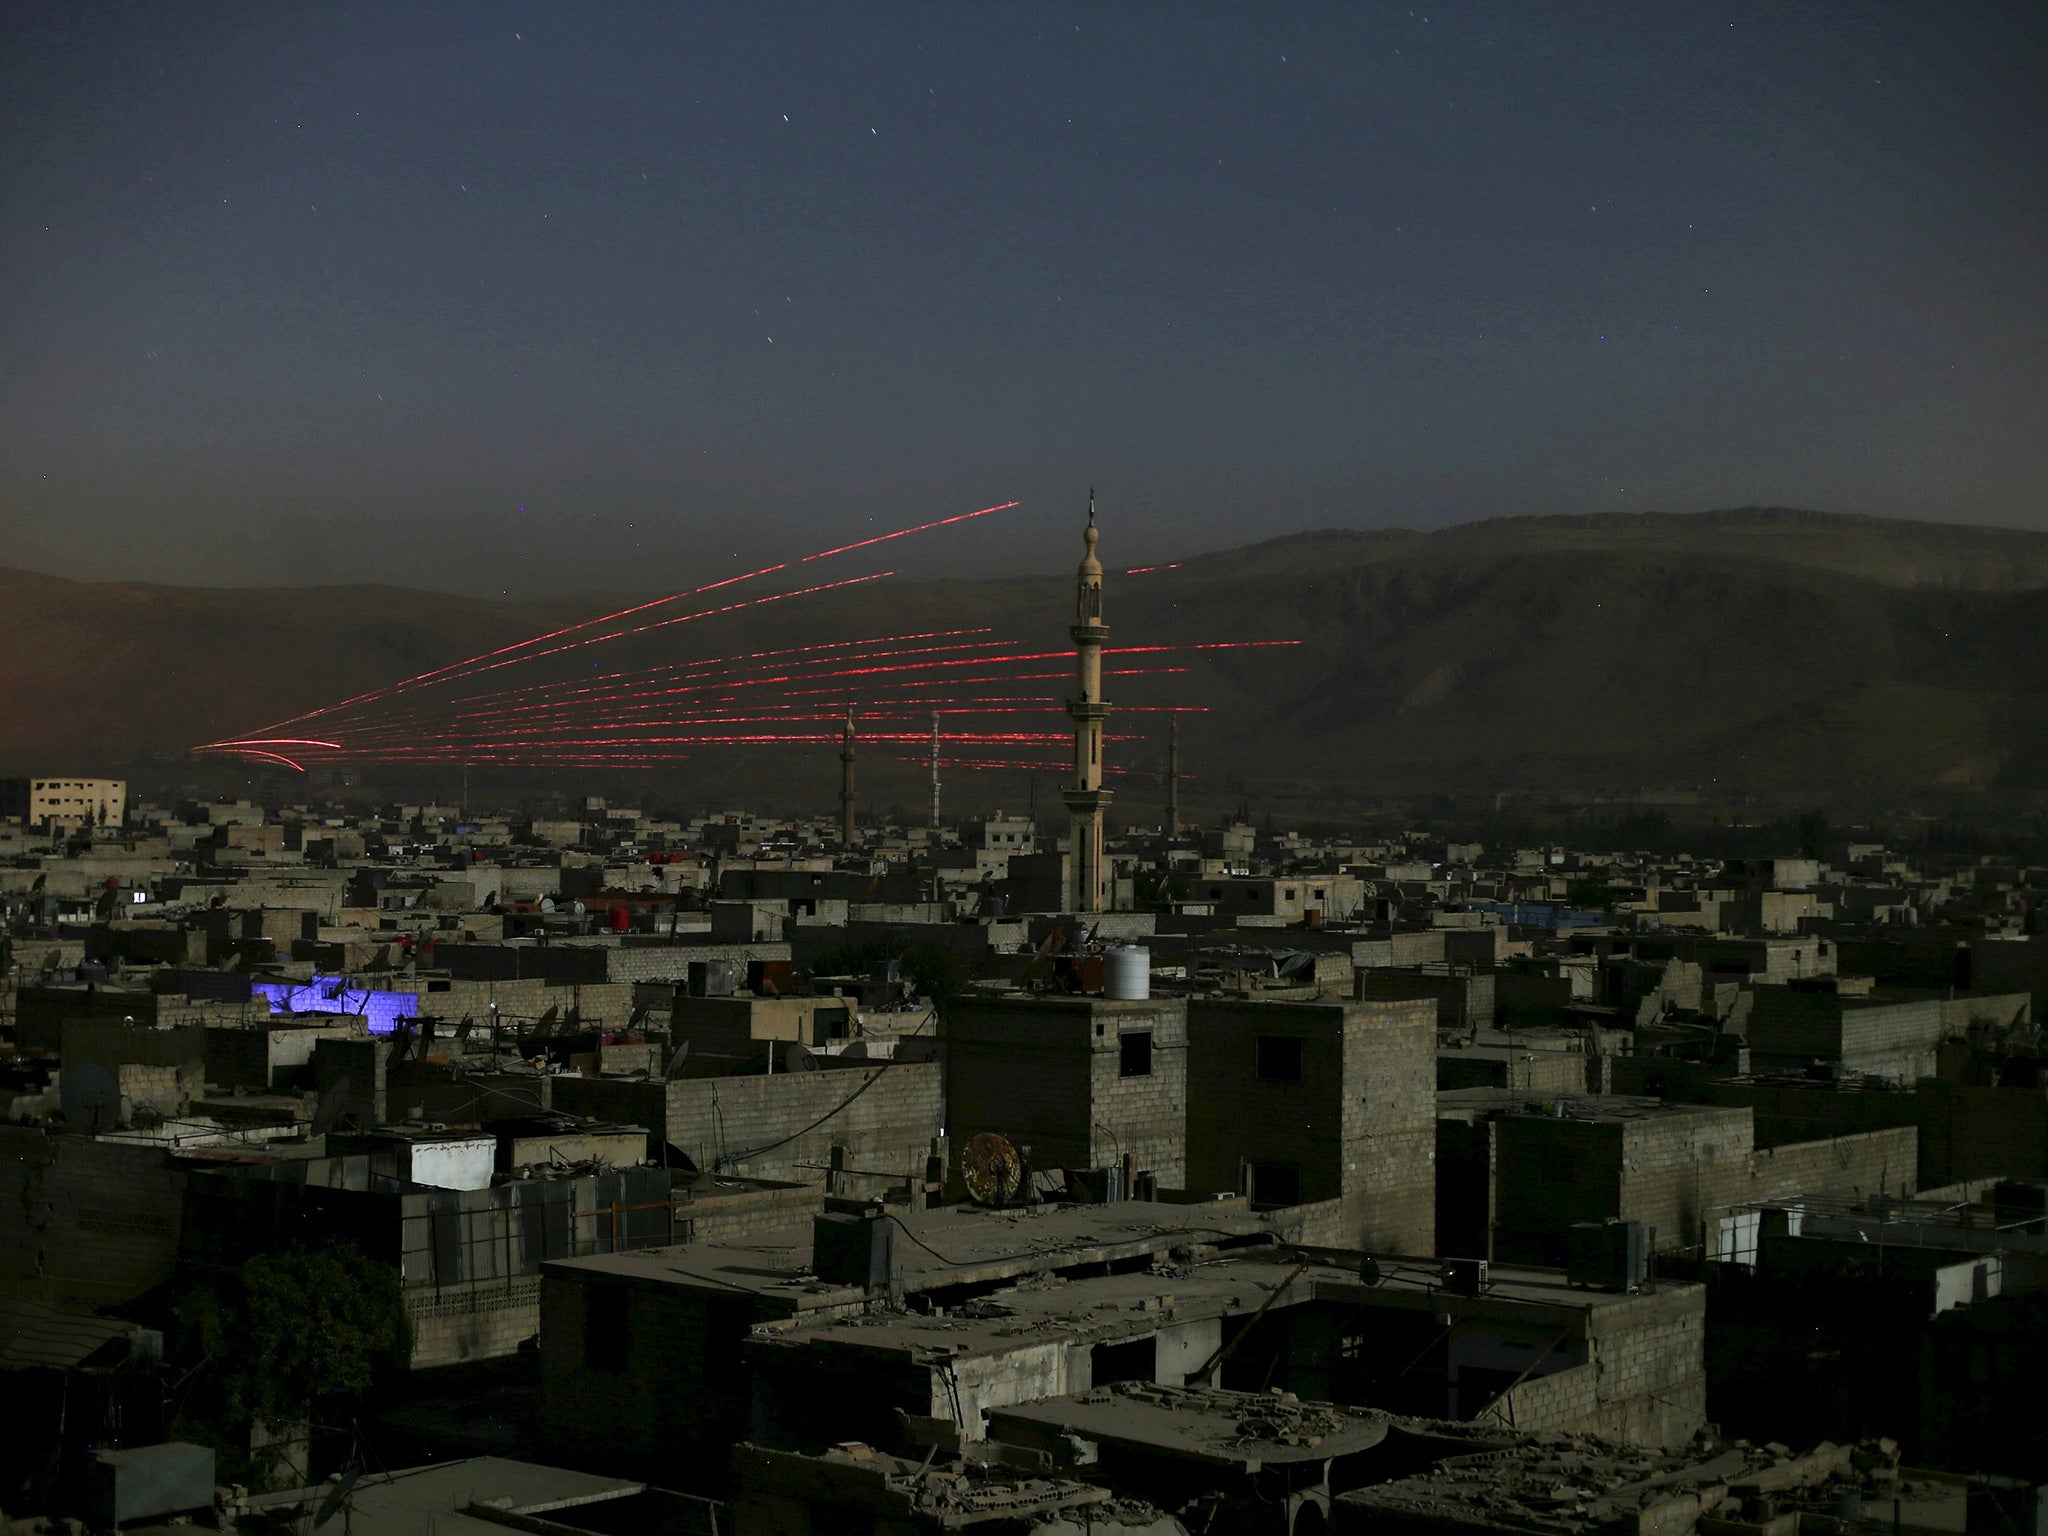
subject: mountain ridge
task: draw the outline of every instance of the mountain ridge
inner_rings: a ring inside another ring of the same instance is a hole
[[[1114,645],[1290,638],[1299,648],[1189,655],[1187,673],[1120,683],[1123,702],[1201,702],[1211,711],[1184,719],[1183,755],[1213,791],[1288,781],[1330,802],[1431,788],[1475,792],[1681,784],[1712,792],[2042,795],[2048,703],[2048,535],[1756,507],[1709,514],[1615,514],[1494,520],[1435,531],[1319,529],[1132,572],[1110,568],[1106,607]],[[83,582],[0,569],[0,770],[19,772],[123,761],[243,730],[617,606],[618,600],[531,604],[451,596],[395,585],[233,589]],[[770,646],[974,623],[1051,649],[1065,647],[1071,576],[1033,574],[882,583],[739,612],[664,635],[666,645]],[[1117,751],[1131,767],[1156,768],[1165,716],[1130,710],[1113,724]],[[806,802],[825,789],[824,765],[749,763],[744,782]],[[621,660],[665,660],[670,651],[621,647]]]

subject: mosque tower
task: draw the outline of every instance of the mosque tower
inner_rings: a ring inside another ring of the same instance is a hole
[[[1094,492],[1090,488],[1087,526],[1084,533],[1085,554],[1078,570],[1076,620],[1070,631],[1076,654],[1076,695],[1067,706],[1074,724],[1075,779],[1061,794],[1071,816],[1071,911],[1089,914],[1105,910],[1104,813],[1113,793],[1103,787],[1102,741],[1109,706],[1102,700],[1101,655],[1109,630],[1102,620],[1102,567],[1095,553],[1099,535],[1095,525]]]

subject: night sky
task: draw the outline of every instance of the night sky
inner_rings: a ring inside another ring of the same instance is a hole
[[[85,5],[10,4],[0,22],[0,562],[69,574],[222,583],[376,580],[479,593],[556,594],[694,583],[764,556],[1020,497],[1025,507],[904,549],[911,570],[1062,568],[1087,484],[1098,485],[1116,565],[1329,525],[1425,527],[1501,514],[1774,504],[2048,528],[2048,15],[2040,3],[1298,5]]]

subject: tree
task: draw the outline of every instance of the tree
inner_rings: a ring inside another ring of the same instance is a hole
[[[385,1370],[403,1368],[411,1340],[397,1272],[348,1246],[333,1244],[316,1248],[298,1247],[249,1259],[236,1279],[221,1287],[203,1286],[187,1293],[178,1309],[190,1340],[201,1351],[210,1376],[203,1406],[228,1438],[241,1438],[252,1424],[272,1425],[307,1419],[322,1402],[361,1397]]]

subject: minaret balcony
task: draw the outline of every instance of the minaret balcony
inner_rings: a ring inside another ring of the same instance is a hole
[[[1075,646],[1101,646],[1106,644],[1109,634],[1108,625],[1099,623],[1078,623],[1070,627],[1070,636]]]
[[[1100,700],[1070,700],[1066,707],[1071,719],[1078,724],[1092,722],[1099,723],[1105,721],[1111,712],[1112,706]]]

